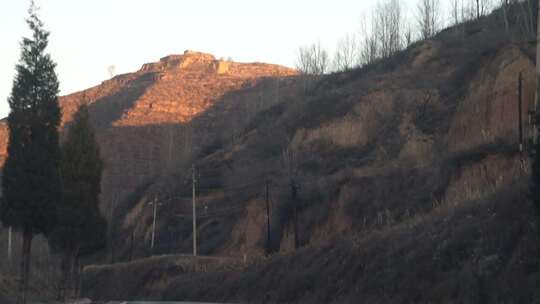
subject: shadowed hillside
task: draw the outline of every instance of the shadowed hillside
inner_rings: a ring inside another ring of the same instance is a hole
[[[327,75],[317,80],[306,90],[305,77],[296,77],[297,90],[278,96],[277,102],[238,125],[238,132],[231,132],[202,148],[196,159],[200,182],[198,234],[201,253],[248,259],[247,265],[232,269],[161,277],[159,288],[141,279],[134,298],[264,302],[358,302],[360,298],[367,303],[527,303],[538,297],[534,287],[538,285],[538,237],[535,231],[536,219],[527,198],[527,180],[530,164],[528,157],[518,152],[517,78],[523,74],[523,116],[531,107],[534,95],[534,48],[515,26],[509,35],[501,35],[498,11],[489,16],[445,30],[432,39],[416,43],[394,56],[352,71]],[[136,231],[137,256],[150,255],[144,241],[148,239],[151,216],[144,208],[149,200],[156,196],[165,203],[159,214],[157,253],[191,252],[190,186],[189,169],[185,171],[155,179],[129,199],[130,212],[119,229],[124,236]],[[267,180],[270,188],[271,213],[271,258],[263,258],[266,248],[266,217],[264,189]],[[111,288],[89,288],[86,295],[95,298],[114,298],[114,290],[123,286],[110,281]],[[92,270],[85,279],[86,286],[95,286],[96,271]],[[297,214],[298,250],[294,250],[295,210]],[[196,119],[212,118],[214,106]],[[125,259],[130,247],[125,245],[122,250]],[[525,125],[525,133],[530,134],[530,125]]]
[[[349,71],[316,76],[300,75],[290,69],[268,64],[244,64],[217,60],[211,55],[193,52],[165,57],[133,74],[119,75],[94,88],[61,98],[66,129],[79,103],[88,103],[106,165],[103,183],[102,207],[111,222],[108,249],[91,260],[96,264],[85,269],[83,293],[93,299],[110,300],[143,299],[233,302],[418,303],[529,303],[537,299],[540,276],[538,224],[527,195],[530,158],[518,149],[517,75],[523,75],[523,117],[527,116],[534,99],[534,47],[519,26],[519,19],[510,19],[509,30],[503,34],[500,10],[493,14],[446,29],[433,38],[411,44],[406,50]],[[232,262],[200,268],[184,255],[192,251],[192,178],[196,179],[198,251],[205,265],[213,259]],[[150,248],[153,214],[149,202],[158,201],[154,248]],[[524,124],[525,137],[531,137],[531,125]]]
[[[137,72],[116,76],[92,88],[60,98],[62,113],[62,136],[69,125],[80,104],[88,104],[91,118],[105,163],[105,169],[102,181],[101,209],[109,221],[114,218],[113,225],[121,226],[121,221],[129,211],[125,206],[125,200],[160,176],[176,173],[188,164],[204,145],[215,141],[221,133],[234,128],[236,123],[249,117],[243,116],[234,121],[214,116],[227,113],[244,113],[245,108],[253,115],[274,101],[262,98],[264,90],[275,82],[276,77],[283,78],[284,93],[294,80],[288,78],[297,74],[294,70],[276,65],[257,63],[239,63],[215,59],[211,54],[187,51],[182,55],[173,55],[162,58],[159,62],[146,64]],[[35,281],[50,282],[47,292],[55,293],[55,278],[59,262],[42,239],[34,243],[34,255]],[[0,163],[5,162],[8,137],[7,123],[3,119],[0,123]],[[114,249],[108,249],[91,260],[96,261],[108,261]],[[14,252],[14,264],[18,262],[17,252],[20,248],[18,235],[15,235]],[[7,229],[2,229],[0,235],[3,245],[7,242]],[[214,115],[199,119],[200,114],[205,111]],[[5,270],[9,263],[4,260],[0,267]],[[256,98],[260,101],[256,105],[247,102]],[[41,272],[51,272],[44,277]],[[116,238],[121,239],[124,235],[118,234]],[[44,263],[52,267],[42,267]]]

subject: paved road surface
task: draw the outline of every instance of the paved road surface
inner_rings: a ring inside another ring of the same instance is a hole
[[[99,302],[99,304],[225,304],[223,303],[217,303],[197,302],[155,302],[135,301],[127,301],[129,302],[123,301],[125,302],[119,301],[113,301],[109,302]],[[55,303],[49,303],[34,302],[30,304],[57,304]],[[77,303],[85,304],[89,302],[87,302],[74,302],[74,304],[79,304]]]
[[[194,302],[145,302],[135,301],[132,301],[128,302],[116,302],[104,303],[107,304],[220,304],[218,303],[212,303]]]
[[[135,301],[132,301],[128,302],[109,302],[104,304],[220,304],[218,303],[212,303],[194,302],[145,302]]]

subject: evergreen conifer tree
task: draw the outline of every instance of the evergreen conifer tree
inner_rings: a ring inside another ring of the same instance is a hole
[[[48,43],[49,32],[47,32],[38,16],[36,7],[32,0],[29,12],[29,16],[26,21],[32,32],[32,37],[23,39],[21,46],[21,57],[16,67],[16,75],[8,102],[11,110],[7,120],[9,131],[8,155],[4,167],[2,183],[3,195],[0,205],[0,219],[4,226],[10,226],[22,233],[23,243],[18,303],[22,304],[26,303],[32,237],[37,234],[48,234],[55,225],[56,215],[56,204],[60,201],[62,194],[59,170],[60,162],[60,154],[58,130],[61,118],[61,113],[58,102],[59,85],[55,71],[55,65],[49,54],[45,53]]]
[[[74,274],[78,274],[79,256],[90,254],[101,247],[105,242],[106,222],[99,209],[99,197],[101,190],[100,186],[103,166],[98,145],[90,121],[88,109],[84,104],[75,115],[72,123],[68,130],[67,137],[62,146],[62,158],[61,163],[62,181],[64,194],[61,202],[58,207],[57,224],[49,239],[52,247],[60,251],[62,255],[62,270],[63,274],[60,286],[59,300],[64,300],[68,295],[68,284],[71,288],[71,292],[75,293],[76,286],[72,284],[78,281]]]

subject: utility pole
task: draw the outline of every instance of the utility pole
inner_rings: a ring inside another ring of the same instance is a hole
[[[197,227],[196,208],[196,182],[197,184],[196,176],[196,172],[195,165],[193,165],[192,168],[192,194],[193,222],[193,256],[196,257],[197,255]]]
[[[154,249],[155,237],[156,220],[157,214],[157,198],[155,197],[153,201],[149,204],[153,205],[153,219],[152,230],[151,245],[152,253]]]
[[[293,215],[294,235],[294,241],[295,249],[299,249],[298,225],[298,207],[297,198],[298,192],[297,194],[298,187],[294,179],[291,179],[290,183],[292,199],[294,204],[293,211]]]
[[[519,127],[518,125],[519,137],[519,150],[522,155],[524,150],[523,137],[523,133],[522,112],[522,74],[520,71],[518,79],[518,121]]]
[[[110,228],[111,250],[111,264],[113,264],[115,262],[114,245],[115,244],[114,239],[114,222],[113,224],[114,217],[114,211],[116,203],[117,197],[114,193],[110,208],[110,218],[109,222]]]
[[[132,228],[130,242],[130,247],[129,262],[131,262],[133,258],[134,244],[134,231]]]
[[[267,227],[267,240],[266,249],[267,255],[269,255],[271,251],[271,241],[270,222],[270,213],[269,194],[269,183],[270,182],[266,181],[265,188],[265,195],[266,207]]]
[[[12,227],[10,226],[8,230],[8,253],[7,251],[8,258],[8,262],[10,267],[11,267],[12,255]]]

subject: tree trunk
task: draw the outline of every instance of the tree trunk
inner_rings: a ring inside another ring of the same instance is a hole
[[[66,290],[66,286],[68,279],[68,270],[67,253],[63,252],[61,256],[60,269],[61,267],[61,276],[58,293],[57,300],[60,301],[65,301]]]
[[[503,17],[505,29],[505,32],[508,36],[509,32],[509,28],[508,11],[508,1],[506,0],[503,4],[502,10],[503,14]]]
[[[73,282],[75,278],[75,268],[76,250],[72,249],[66,249],[62,254],[61,269],[62,275],[59,288],[58,301],[66,302],[67,299],[74,296],[75,292],[75,286]]]
[[[76,260],[77,250],[73,249],[69,251],[68,266],[68,281],[66,294],[66,298],[73,298],[75,293],[75,283],[74,283],[76,279]]]
[[[70,292],[69,294],[72,299],[76,299],[77,297],[77,288],[79,277],[79,263],[78,250],[76,250],[72,252],[71,259],[71,264],[70,287]]]
[[[28,281],[30,266],[30,258],[32,238],[33,236],[30,227],[24,227],[23,234],[23,238],[22,255],[20,273],[19,292],[17,302],[19,304],[26,304],[26,295],[28,287]]]
[[[83,266],[80,260],[80,258],[78,255],[76,258],[77,271],[76,280],[75,298],[77,298],[77,299],[81,297],[81,293],[82,277],[82,272]]]

